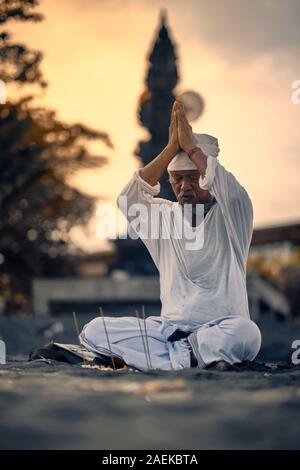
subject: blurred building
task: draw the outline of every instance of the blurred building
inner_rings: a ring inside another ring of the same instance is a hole
[[[256,316],[263,311],[272,311],[278,313],[284,317],[291,317],[295,319],[300,319],[300,298],[299,294],[300,284],[300,222],[295,223],[259,228],[254,230],[249,255],[247,267],[248,267],[248,293],[252,311]]]
[[[263,228],[254,229],[251,245],[253,247],[266,247],[267,245],[282,244],[288,243],[294,246],[300,246],[300,222],[296,223],[283,225],[274,226]]]

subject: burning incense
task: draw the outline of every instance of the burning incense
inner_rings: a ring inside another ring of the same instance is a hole
[[[79,330],[76,314],[77,313],[73,312],[73,319],[76,332],[79,344],[80,345],[81,345],[80,341],[79,336],[80,335]]]
[[[144,337],[142,331],[142,329],[140,323],[140,319],[138,311],[136,309],[136,315],[137,317],[140,330],[140,332],[143,344],[146,360],[148,368],[150,369],[150,366],[147,353]]]
[[[142,311],[144,322],[145,335],[147,348],[149,360],[151,370],[152,369],[151,358],[149,346],[148,342],[148,338],[146,325],[146,321],[144,305],[142,307]]]
[[[109,350],[111,353],[111,347],[109,339],[108,333],[105,322],[105,319],[102,307],[100,305],[99,309],[101,317],[102,316],[104,328],[108,345]],[[114,358],[112,354],[110,354],[110,357],[113,365],[113,369],[116,370],[116,368]]]

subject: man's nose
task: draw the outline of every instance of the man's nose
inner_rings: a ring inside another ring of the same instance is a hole
[[[181,187],[181,191],[186,191],[192,189],[192,185],[190,180],[186,178],[182,178]]]

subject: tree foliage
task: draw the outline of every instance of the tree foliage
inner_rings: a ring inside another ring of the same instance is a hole
[[[40,51],[33,50],[21,43],[13,42],[11,35],[8,31],[0,30],[0,77],[6,83],[15,82],[20,84],[37,83],[43,87],[47,86],[47,82],[43,79],[40,67],[43,56]],[[30,21],[37,22],[42,20],[44,16],[31,10],[40,3],[36,0],[0,0],[0,28],[2,28],[8,23],[15,21]]]
[[[8,102],[0,106],[0,270],[0,298],[2,298],[2,308],[5,312],[28,311],[30,307],[29,297],[32,278],[36,276],[55,276],[76,273],[76,265],[73,260],[74,248],[70,242],[69,233],[72,226],[85,223],[90,216],[94,206],[94,199],[69,186],[68,177],[80,169],[101,167],[107,160],[105,156],[94,155],[90,153],[86,146],[87,141],[97,139],[112,147],[109,136],[104,132],[92,129],[80,123],[69,124],[59,121],[54,111],[34,106],[32,95],[24,96],[15,102]],[[36,83],[40,86],[46,85],[40,70],[41,54],[37,51],[31,51],[23,45],[13,43],[9,34],[3,31],[0,35],[0,56],[1,60],[0,79],[7,83],[16,82],[23,84]],[[15,1],[2,0],[0,5],[0,28],[11,20],[26,21],[40,21],[43,17],[31,10],[39,4],[36,0]]]

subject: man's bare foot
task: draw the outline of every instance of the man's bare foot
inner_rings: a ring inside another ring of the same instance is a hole
[[[224,371],[229,369],[230,368],[230,364],[225,361],[221,360],[222,361],[217,361],[210,364],[205,368],[208,369],[212,369],[220,371]]]
[[[191,367],[197,367],[198,365],[198,361],[194,353],[193,354],[193,350],[191,350]]]
[[[115,367],[118,369],[122,368],[127,367],[127,364],[121,359],[117,357],[113,356],[112,356],[114,360]]]

